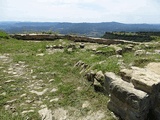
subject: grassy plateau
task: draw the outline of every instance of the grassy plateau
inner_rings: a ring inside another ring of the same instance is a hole
[[[43,118],[40,116],[39,111],[47,107],[55,117],[55,119],[59,119],[56,116],[59,111],[61,117],[68,120],[76,120],[74,119],[83,120],[93,119],[102,120],[113,120],[115,119],[111,112],[107,108],[107,104],[109,97],[100,92],[96,92],[93,86],[85,79],[85,74],[82,72],[81,74],[81,68],[73,67],[77,62],[81,60],[88,65],[90,69],[98,71],[100,70],[104,73],[109,71],[118,74],[120,70],[120,65],[119,61],[123,61],[125,67],[129,67],[132,65],[143,67],[148,63],[152,61],[160,61],[160,56],[156,54],[134,56],[134,52],[138,49],[144,49],[149,52],[152,52],[156,49],[160,49],[159,40],[156,40],[156,44],[149,44],[147,48],[144,44],[138,44],[133,46],[133,50],[129,51],[124,51],[121,56],[117,58],[115,50],[111,47],[94,43],[84,43],[86,48],[79,48],[79,43],[75,43],[69,40],[62,39],[53,41],[31,41],[18,40],[11,38],[4,32],[0,32],[0,120],[39,120]],[[51,46],[58,45],[62,45],[64,49],[47,49],[46,47],[47,45]],[[67,47],[72,44],[76,45],[75,46],[74,50]],[[116,45],[123,48],[126,46],[124,45]]]

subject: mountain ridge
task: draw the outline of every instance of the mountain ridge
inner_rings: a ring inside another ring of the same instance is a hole
[[[0,22],[0,29],[5,31],[9,33],[14,33],[33,32],[52,31],[57,32],[63,34],[77,34],[89,36],[98,37],[102,36],[105,32],[111,32],[115,31],[120,32],[120,31],[131,32],[150,31],[160,32],[160,24],[148,24],[144,23],[140,24],[133,24],[114,22],[109,22],[91,23],[86,22],[80,23],[61,22],[13,22],[15,21],[10,22],[6,21],[8,22],[2,21],[4,22]]]

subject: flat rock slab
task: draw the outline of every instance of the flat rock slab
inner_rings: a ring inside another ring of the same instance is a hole
[[[122,77],[125,81],[130,82],[133,84],[136,89],[139,89],[146,92],[151,94],[155,94],[158,93],[158,92],[160,88],[160,75],[159,75],[152,71],[148,69],[144,68],[135,67],[131,67],[131,69],[124,69],[120,71],[122,72],[120,72]]]
[[[39,95],[37,96],[40,96],[44,94],[48,91],[48,88],[47,88],[42,91],[40,92],[33,90],[29,92]]]
[[[54,120],[66,120],[68,116],[67,115],[68,111],[63,109],[64,108],[57,108],[59,109],[55,109],[53,112],[53,116]]]
[[[153,63],[149,63],[146,67],[146,69],[147,69],[159,75],[160,75],[160,62],[151,62]]]
[[[38,111],[38,112],[40,115],[42,119],[40,120],[53,120],[52,117],[52,111],[47,108],[45,108]]]
[[[131,80],[135,88],[142,90],[148,93],[158,93],[158,92],[160,88],[160,75],[157,74],[147,69],[140,68],[136,67],[132,67],[132,69],[133,71]]]

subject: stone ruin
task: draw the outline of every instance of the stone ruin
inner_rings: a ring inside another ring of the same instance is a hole
[[[109,45],[112,44],[137,44],[137,43],[129,41],[121,40],[113,40],[101,38],[97,38],[89,37],[82,36],[70,35],[54,34],[11,34],[10,36],[13,38],[17,39],[26,40],[37,40],[41,41],[46,40],[51,40],[51,41],[59,39],[66,39],[76,42],[85,42],[96,43]]]
[[[111,72],[106,72],[105,74],[101,71],[95,72],[90,70],[90,66],[81,61],[77,62],[74,67],[78,67],[81,69],[81,73],[85,73],[86,79],[92,83],[91,85],[97,86],[99,85],[103,88],[103,92],[108,95],[110,99],[107,105],[110,110],[112,111],[122,119],[125,120],[160,120],[160,73],[158,72],[156,73],[146,68],[131,67],[130,69],[122,69],[119,76]],[[122,43],[120,44],[128,43],[120,40],[110,40],[98,38],[79,37],[75,36],[65,35],[66,36],[60,35],[24,35],[20,34],[22,35],[12,35],[10,36],[17,39],[30,40],[48,40],[63,39],[67,39],[71,40],[75,42],[90,42],[109,45],[112,44],[117,44]],[[46,46],[46,48],[60,48],[63,46]],[[84,48],[83,44],[81,47]],[[137,52],[136,56],[139,53]],[[132,42],[132,44],[136,44],[134,43]]]
[[[100,89],[105,95],[108,95],[110,100],[107,102],[108,109],[115,113],[120,119],[125,120],[160,120],[160,73],[158,74],[151,68],[153,67],[147,68],[131,67],[131,69],[127,69],[125,68],[120,71],[120,75],[119,76],[112,72],[108,72],[104,73],[102,71],[98,71],[90,70],[90,66],[81,61],[78,61],[75,65],[74,67],[78,67],[85,72],[86,79],[95,87],[96,89],[98,85]],[[160,65],[160,64],[156,65],[156,66]]]
[[[126,120],[148,120],[146,119],[153,120],[160,120],[160,75],[157,74],[145,68],[131,67],[131,69],[122,69],[120,72],[120,77],[110,72],[105,73],[105,82],[104,87],[105,89],[108,93],[110,97],[110,101],[108,103],[108,108],[123,119]]]

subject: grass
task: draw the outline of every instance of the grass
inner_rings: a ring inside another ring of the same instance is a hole
[[[16,116],[18,115],[13,115],[13,114],[8,112],[3,109],[0,109],[0,116],[1,120],[24,120],[25,118],[26,117],[22,117],[21,115]]]
[[[5,39],[9,39],[9,35],[3,31],[0,30],[0,39],[4,38]]]
[[[97,51],[103,52],[101,53],[107,56],[110,56],[115,54],[115,49],[111,47],[99,47],[98,46]]]
[[[118,74],[120,70],[120,68],[118,64],[119,58],[115,57],[115,51],[113,48],[100,45],[98,45],[97,50],[103,52],[98,54],[94,51],[90,49],[79,49],[79,43],[74,43],[77,48],[72,51],[67,51],[68,47],[72,42],[67,40],[45,41],[38,42],[17,40],[11,38],[7,39],[1,38],[0,43],[0,55],[4,55],[8,54],[9,63],[2,60],[0,60],[0,89],[1,93],[6,93],[6,95],[0,94],[0,118],[3,120],[7,120],[11,119],[15,120],[34,119],[32,120],[40,119],[38,114],[38,110],[41,109],[41,105],[45,105],[53,111],[57,108],[62,108],[67,109],[73,117],[76,110],[79,114],[78,117],[87,116],[91,111],[94,112],[101,110],[104,112],[108,120],[114,119],[111,115],[109,110],[107,110],[107,102],[109,99],[108,97],[99,92],[95,92],[95,89],[84,79],[84,74],[80,74],[80,69],[72,66],[80,60],[84,62],[90,66],[94,70],[98,71],[100,70],[104,73],[108,71]],[[157,60],[155,59],[160,59],[160,55],[150,55],[134,56],[134,51],[132,51],[123,53],[122,58],[121,58],[128,67],[131,63],[134,65],[143,67],[149,62]],[[13,65],[19,64],[19,65],[14,68],[15,70],[19,68],[20,64],[20,61],[24,63],[25,67],[20,72],[24,71],[24,75],[17,77],[9,73],[9,69]],[[49,54],[46,48],[46,45],[59,45],[59,44],[64,46],[64,52],[56,52],[52,54]],[[11,106],[19,109],[15,112],[19,116],[14,116],[8,109],[8,112],[4,110],[7,101],[13,100],[13,99],[17,99],[17,101],[11,104]],[[31,90],[35,90],[39,92],[43,91],[46,87],[48,90],[44,95],[38,96],[30,92]],[[142,44],[139,47],[148,51],[152,51],[158,48],[157,44],[155,49],[154,44],[149,48],[145,48]],[[82,108],[83,101],[90,101],[91,106],[87,108]],[[23,116],[20,113],[23,111],[29,110],[34,109],[35,113],[28,113]],[[4,83],[8,80],[16,80],[12,83]],[[60,100],[51,102],[49,101],[55,98],[59,98]],[[54,88],[58,90],[54,92],[49,92]],[[43,56],[38,56],[36,55],[43,52]],[[24,97],[19,97],[25,93],[27,95]],[[26,103],[29,99],[32,103]],[[48,81],[53,80],[52,83]],[[93,43],[90,44],[93,45]]]
[[[80,49],[76,49],[72,52],[66,52],[68,51],[54,53],[49,55],[46,49],[46,45],[58,45],[63,43],[66,48],[72,42],[65,40],[61,40],[46,42],[40,42],[24,41],[12,39],[1,39],[0,44],[4,44],[0,48],[1,55],[5,54],[9,54],[9,58],[12,59],[10,63],[5,63],[1,62],[0,65],[5,68],[0,69],[1,77],[6,75],[6,78],[1,80],[0,83],[2,93],[6,91],[6,96],[0,96],[0,103],[2,116],[2,120],[6,119],[13,119],[22,120],[28,117],[28,119],[35,119],[40,117],[36,111],[34,114],[31,113],[25,114],[27,116],[10,116],[10,113],[6,112],[4,109],[6,102],[13,99],[17,99],[19,100],[13,104],[17,108],[19,108],[20,112],[31,109],[35,103],[30,104],[25,103],[26,100],[29,99],[36,101],[40,100],[52,110],[59,107],[63,107],[67,109],[69,106],[77,109],[82,106],[83,102],[87,100],[88,101],[92,100],[92,106],[89,110],[81,109],[84,115],[87,115],[90,110],[94,111],[101,110],[105,111],[110,118],[112,118],[109,111],[106,111],[106,106],[101,104],[105,104],[109,98],[100,93],[96,93],[92,87],[87,82],[84,78],[82,74],[79,74],[80,70],[76,68],[72,68],[77,61],[81,60],[85,62],[91,66],[95,63],[102,61],[108,57],[105,55],[98,55],[90,50],[84,51]],[[24,61],[27,66],[25,68],[26,74],[22,77],[17,78],[7,73],[2,72],[8,70],[11,64],[16,64],[20,61]],[[36,91],[43,91],[44,87],[50,90],[55,87],[59,90],[54,93],[55,94],[48,92],[40,97],[36,97],[35,94],[31,94],[28,87],[29,85],[34,84],[40,80],[43,80],[41,89]],[[5,80],[14,79],[17,81],[13,83],[4,84]],[[59,101],[51,103],[49,101],[55,97],[59,97]],[[21,94],[23,94],[26,93],[27,97],[19,99]],[[27,104],[26,107],[22,107],[19,105],[23,103]],[[94,65],[94,69],[101,69],[101,67]],[[38,53],[43,53],[45,56],[37,56]],[[51,79],[54,79],[54,82],[50,83],[47,82]],[[77,91],[78,86],[83,90]],[[32,80],[32,76],[36,76],[36,78]],[[36,106],[36,110],[40,106]],[[104,71],[107,70],[104,66]],[[30,73],[32,69],[34,72]],[[83,116],[81,113],[79,117]],[[14,87],[9,87],[12,85]],[[99,99],[97,102],[97,98]]]

